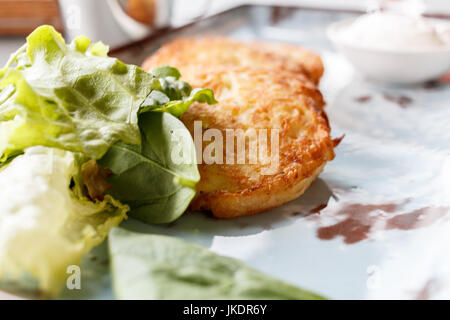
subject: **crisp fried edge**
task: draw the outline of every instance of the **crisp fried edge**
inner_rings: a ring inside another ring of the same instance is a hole
[[[299,163],[288,171],[284,170],[284,174],[277,174],[271,179],[269,183],[261,183],[251,188],[246,188],[235,192],[231,192],[220,190],[201,194],[197,194],[190,206],[190,210],[203,210],[212,211],[213,215],[218,218],[234,218],[242,216],[254,215],[267,210],[277,207],[302,195],[310,185],[318,176],[322,171],[327,162],[335,158],[334,148],[339,142],[332,140],[329,134],[330,128],[327,116],[322,107],[313,104],[311,107],[315,110],[317,131],[325,129],[328,133],[328,138],[320,142],[320,147],[323,158],[315,160],[318,165],[315,169],[308,172],[308,176],[301,176],[306,173],[301,168]],[[316,73],[317,79],[311,79],[313,83],[317,83],[323,73],[323,65],[319,56],[304,49],[304,51],[311,54],[320,61]],[[143,68],[147,70],[158,60],[153,59],[160,51],[145,60]],[[284,69],[283,73],[290,74],[295,77],[296,73]],[[165,44],[160,50],[168,51],[169,48]],[[178,39],[176,39],[168,44],[176,43]],[[295,47],[287,45],[280,45],[286,47]],[[251,45],[258,45],[254,41]],[[263,45],[270,45],[263,42]],[[164,55],[169,54],[165,51]],[[190,38],[181,38],[187,40]]]
[[[317,86],[324,73],[324,66],[321,57],[312,51],[292,44],[280,43],[274,43],[262,41],[256,41],[244,42],[221,36],[195,36],[193,37],[182,37],[176,38],[168,42],[158,49],[156,53],[146,58],[142,65],[143,69],[148,70],[151,66],[155,65],[158,60],[165,57],[171,57],[172,52],[181,52],[185,46],[191,46],[199,43],[203,45],[209,42],[213,44],[216,42],[229,43],[233,45],[242,45],[255,50],[259,48],[264,50],[261,54],[266,55],[273,54],[283,60],[291,58],[297,66],[296,70],[286,69],[282,69],[285,71],[301,73],[308,77]],[[297,58],[293,58],[296,54]],[[299,60],[303,60],[300,64]]]
[[[233,192],[217,191],[195,198],[191,204],[189,209],[198,211],[206,209],[211,212],[215,217],[229,219],[245,216],[255,215],[262,212],[275,208],[285,203],[295,199],[302,195],[322,171],[327,162],[326,160],[322,165],[317,168],[308,178],[298,177],[298,172],[294,172],[293,178],[283,179],[283,177],[278,177],[279,183],[273,182],[269,184],[262,184],[253,188],[240,190],[239,192]],[[262,201],[265,204],[261,205]]]

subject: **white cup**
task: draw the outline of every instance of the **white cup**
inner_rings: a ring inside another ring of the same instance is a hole
[[[79,35],[84,35],[95,41],[101,41],[113,47],[122,45],[134,40],[139,40],[150,34],[159,28],[165,27],[171,24],[172,9],[174,0],[157,0],[156,7],[155,22],[153,26],[149,26],[141,23],[130,17],[124,10],[119,0],[59,0],[61,10],[63,18],[66,38],[69,42]]]

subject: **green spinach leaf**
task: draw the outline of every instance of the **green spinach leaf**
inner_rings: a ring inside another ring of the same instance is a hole
[[[110,169],[113,174],[108,178],[108,182],[111,187],[108,193],[123,203],[128,204],[131,208],[129,215],[148,223],[167,223],[175,220],[182,215],[195,195],[195,186],[200,178],[196,162],[195,147],[189,132],[180,120],[168,113],[162,112],[147,112],[139,116],[139,126],[141,133],[141,145],[137,146],[119,142],[112,146],[98,162],[103,167]]]
[[[206,249],[172,237],[134,233],[121,228],[115,228],[110,232],[109,239],[110,258],[112,265],[113,286],[116,297],[120,299],[261,299],[286,299],[317,300],[325,298],[318,295],[273,278],[246,265],[238,260],[218,255]]]

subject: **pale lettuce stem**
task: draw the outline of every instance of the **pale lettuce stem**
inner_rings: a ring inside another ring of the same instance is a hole
[[[4,68],[5,69],[9,68],[14,62],[17,58],[27,47],[27,43],[23,44],[15,53],[11,54],[11,55]]]

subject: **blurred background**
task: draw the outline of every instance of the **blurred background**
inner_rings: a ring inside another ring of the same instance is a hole
[[[245,1],[237,0],[113,0],[0,0],[0,63],[3,64],[11,53],[23,43],[25,36],[38,26],[44,24],[49,24],[54,26],[63,33],[69,41],[78,34],[84,34],[96,40],[101,40],[114,48],[145,37],[164,28],[180,26],[201,18],[244,4],[260,4],[284,6],[314,7],[338,10],[366,11],[374,9],[384,1],[397,2],[401,0],[249,0]],[[450,0],[402,0],[418,2],[425,14],[450,16]]]

